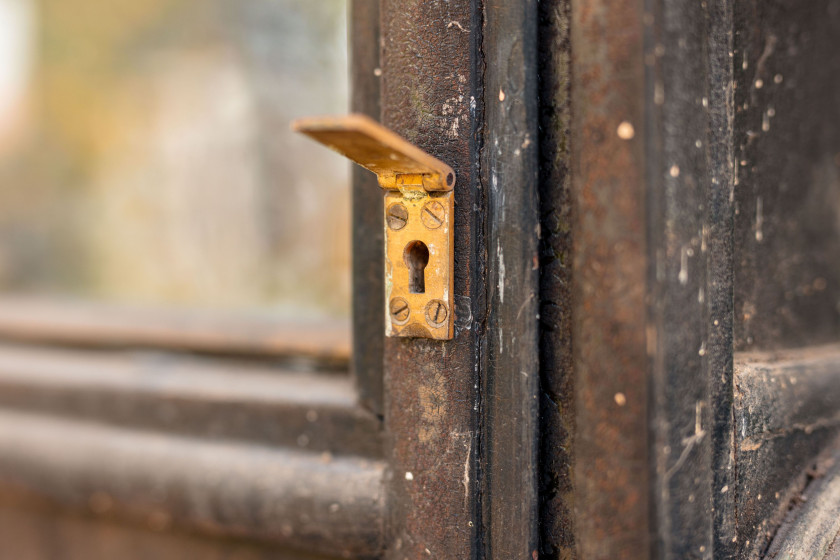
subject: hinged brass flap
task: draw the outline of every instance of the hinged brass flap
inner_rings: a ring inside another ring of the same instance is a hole
[[[367,117],[360,115],[337,117],[319,117],[297,120],[291,125],[294,130],[305,134],[375,173],[381,187],[386,190],[384,207],[385,269],[385,333],[393,337],[421,337],[449,341],[454,335],[454,190],[455,174],[450,167]]]
[[[354,114],[346,116],[304,118],[292,122],[293,130],[303,133],[375,173],[378,177],[380,186],[387,190],[397,190],[401,187],[419,183],[427,191],[450,191],[454,187],[455,175],[452,168],[364,115]]]

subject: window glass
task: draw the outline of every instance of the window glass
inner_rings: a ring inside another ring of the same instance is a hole
[[[302,115],[347,112],[346,2],[337,0],[0,0],[0,292],[134,304],[267,311],[286,317],[349,314],[349,171],[346,162],[289,131],[289,120]]]

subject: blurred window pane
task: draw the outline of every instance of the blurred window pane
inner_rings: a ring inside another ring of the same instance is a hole
[[[289,120],[302,115],[347,112],[346,1],[329,0],[0,0],[0,292],[135,304],[269,311],[285,317],[346,316],[349,312],[349,169],[339,157],[289,132]]]

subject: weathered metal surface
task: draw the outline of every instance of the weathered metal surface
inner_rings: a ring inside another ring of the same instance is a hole
[[[350,356],[350,326],[344,321],[280,321],[264,316],[248,314],[226,315],[221,313],[111,306],[89,302],[79,303],[33,299],[5,298],[0,301],[0,337],[7,340],[100,348],[149,348],[198,352],[220,355],[236,355],[260,358],[289,359],[321,368],[346,369]]]
[[[484,87],[486,92],[484,146],[482,157],[482,183],[487,186],[487,276],[488,308],[486,356],[482,370],[482,429],[483,517],[485,552],[487,559],[534,558],[539,548],[537,487],[539,351],[539,276],[538,137],[536,0],[520,0],[500,3],[485,2],[483,6]]]
[[[647,143],[646,166],[648,225],[649,342],[652,356],[650,385],[651,459],[654,475],[651,496],[656,539],[654,552],[661,557],[678,559],[727,556],[721,538],[715,539],[716,508],[723,507],[717,488],[716,470],[725,477],[732,467],[724,448],[729,439],[729,422],[725,413],[731,402],[731,285],[732,189],[731,157],[727,157],[731,139],[726,126],[731,74],[727,72],[727,9],[725,3],[678,3],[663,1],[646,5],[647,15],[645,59],[647,70],[645,138]]]
[[[641,557],[692,558],[729,555],[733,504],[731,495],[720,497],[715,488],[727,487],[733,476],[731,437],[732,367],[732,206],[730,8],[726,2],[676,3],[671,2],[572,5],[573,145],[575,195],[574,333],[577,409],[576,469],[579,554],[587,558]]]
[[[547,558],[574,558],[574,513],[572,457],[574,445],[575,419],[572,359],[572,305],[571,298],[572,274],[572,218],[569,132],[570,120],[570,64],[571,46],[569,32],[570,2],[563,0],[544,0],[538,3],[539,153],[540,244],[539,249],[540,282],[539,287],[540,343],[539,347],[540,379],[540,456],[539,460],[540,536],[540,553]]]
[[[840,96],[840,5],[834,0],[822,0],[806,3],[749,1],[736,3],[734,52],[736,125],[734,140],[738,182],[734,196],[738,211],[736,223],[736,345],[739,350],[767,350],[825,343],[840,340],[840,258],[840,241],[837,225],[840,214],[840,157],[840,105],[837,101]]]
[[[799,500],[809,471],[823,448],[836,438],[840,427],[840,346],[770,353],[739,355],[736,365],[735,392],[736,462],[739,484],[730,490],[737,496],[737,533],[739,558],[760,558],[788,510]]]
[[[730,54],[733,47],[733,20],[731,0],[708,0],[706,13],[708,66],[707,83],[708,125],[705,148],[707,161],[705,210],[706,278],[704,296],[707,301],[705,323],[705,360],[702,371],[710,387],[710,410],[708,430],[712,446],[711,477],[713,532],[709,555],[716,558],[732,558],[736,549],[735,536],[735,495],[731,492],[722,492],[722,488],[734,488],[737,474],[734,462],[733,361],[734,288],[733,255],[735,209],[733,200],[734,178],[734,151],[732,143],[734,112],[733,60]],[[709,473],[704,473],[704,479],[709,481]]]
[[[93,420],[110,424],[190,436],[252,442],[309,451],[382,457],[381,423],[374,415],[358,406],[350,379],[340,376],[288,371],[259,364],[150,353],[89,351],[30,346],[0,345],[0,404],[4,407]]]
[[[387,338],[385,346],[385,416],[391,472],[388,486],[387,558],[471,558],[478,549],[479,521],[477,468],[479,404],[478,400],[480,331],[484,330],[484,268],[482,258],[481,224],[484,209],[483,192],[477,173],[483,100],[479,77],[481,21],[478,5],[468,0],[442,2],[385,0],[381,5],[383,46],[382,57],[382,123],[452,167],[459,178],[455,187],[454,301],[456,318],[454,338],[450,341]]]
[[[653,554],[662,557],[759,557],[790,498],[800,492],[805,468],[835,434],[834,390],[811,378],[828,366],[808,362],[809,376],[799,371],[810,396],[749,375],[733,388],[733,347],[767,350],[837,340],[840,323],[836,304],[840,273],[836,228],[840,113],[837,108],[839,4],[828,0],[808,6],[720,1],[697,3],[648,2],[607,9],[598,4],[573,5],[573,153],[576,173],[574,345],[578,403],[577,494],[579,550],[584,557],[648,556],[644,543],[622,549],[618,533],[636,519],[635,536],[645,535],[646,507],[637,499],[629,509],[618,498],[638,487],[644,495],[648,477],[621,453],[651,434],[650,455],[636,455],[637,465],[649,461]],[[647,317],[648,364],[638,355],[641,340],[621,348],[621,326],[634,325],[637,337]],[[792,406],[807,406],[812,421],[802,426],[788,415]],[[628,379],[636,369],[633,397],[615,386],[616,379]],[[621,151],[615,147],[643,138],[644,152]],[[638,25],[645,21],[644,66],[640,65]],[[629,418],[608,409],[610,392]],[[627,88],[644,71],[645,92]],[[741,433],[742,421],[760,430],[754,437]],[[627,280],[644,268],[648,272],[628,286]],[[624,322],[609,321],[625,308]],[[628,208],[625,200],[633,194],[637,205]],[[589,473],[598,467],[612,478]],[[788,366],[775,365],[771,378]]]
[[[840,4],[832,0],[822,0],[805,5],[793,3],[739,2],[733,4],[734,129],[732,142],[735,154],[736,175],[734,201],[736,208],[734,258],[734,345],[737,350],[763,353],[757,358],[744,358],[737,379],[736,404],[737,512],[737,557],[759,558],[792,500],[797,500],[807,480],[805,472],[836,432],[836,358],[813,346],[840,340],[840,309],[836,305],[840,291],[840,238],[837,234],[840,194],[840,127],[840,107],[840,52],[837,47],[840,30]],[[811,349],[772,355],[769,351],[798,347]]]
[[[381,417],[383,408],[383,361],[384,325],[382,318],[385,311],[384,301],[383,254],[384,233],[381,224],[383,201],[375,175],[357,166],[352,166],[352,261],[353,311],[352,315],[353,333],[352,371],[357,385],[359,402],[364,407]],[[351,111],[379,120],[380,116],[380,33],[379,0],[351,0],[349,22],[351,101]]]
[[[635,0],[609,2],[597,1],[572,3],[570,28],[572,35],[572,116],[571,134],[574,229],[573,272],[573,327],[576,411],[575,498],[577,548],[580,559],[650,557],[648,414],[648,342],[645,330],[648,256],[645,215],[644,148],[645,140],[642,5]],[[623,121],[631,125],[635,131],[631,139],[620,138],[616,131]]]
[[[383,463],[359,458],[341,458],[225,442],[210,442],[146,432],[113,428],[89,423],[5,411],[0,413],[0,489],[4,493],[28,495],[107,517],[122,516],[163,528],[180,525],[212,534],[262,539],[313,552],[318,551],[342,556],[371,557],[380,551],[382,543],[382,522],[384,518]]]
[[[831,453],[822,458],[807,475],[808,481],[806,490],[785,515],[785,520],[772,542],[764,558],[775,560],[837,560],[840,556],[840,456],[835,442]]]

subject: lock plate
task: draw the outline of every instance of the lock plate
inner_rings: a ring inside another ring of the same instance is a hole
[[[389,191],[385,197],[385,264],[386,334],[393,337],[421,337],[447,340],[453,337],[453,268],[454,264],[452,216],[454,208],[453,192],[429,193],[419,188],[401,191]],[[423,285],[418,287],[421,276]]]
[[[454,333],[453,281],[454,255],[453,246],[454,172],[449,166],[367,117],[359,114],[340,117],[322,117],[303,119],[294,122],[291,128],[309,136],[375,173],[380,186],[386,190],[384,209],[385,247],[385,263],[386,335],[393,337],[420,337],[445,340],[452,338]]]

